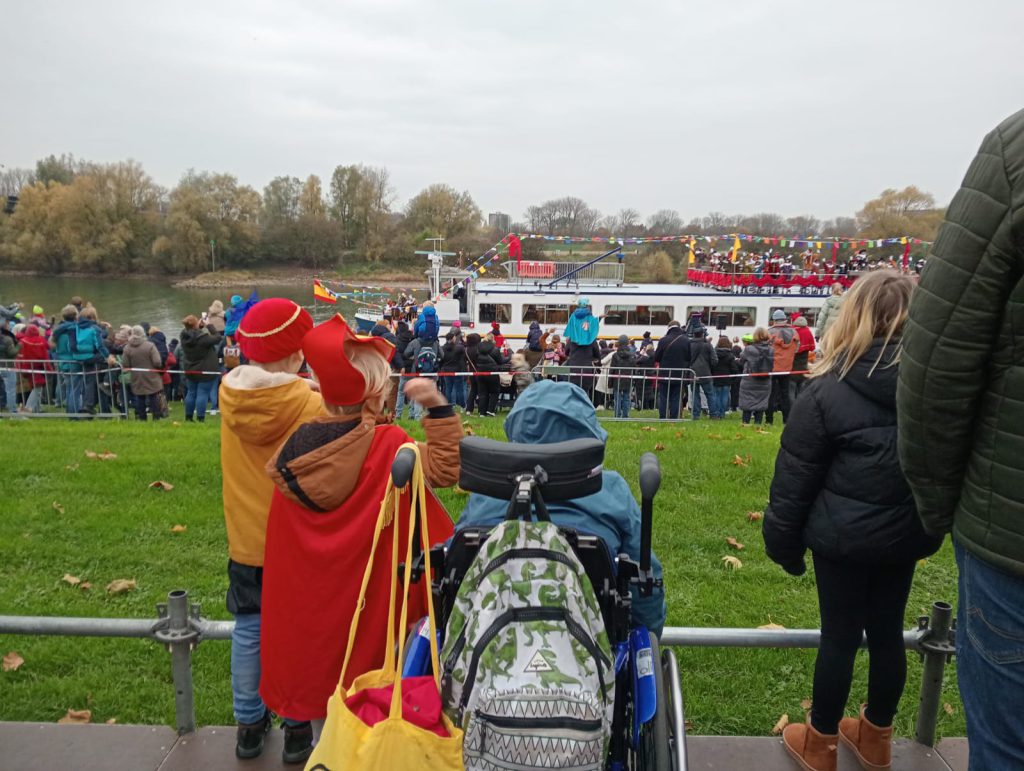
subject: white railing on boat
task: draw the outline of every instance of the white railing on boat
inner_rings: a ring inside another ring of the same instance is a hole
[[[590,264],[579,262],[524,261],[519,265],[513,261],[507,261],[503,266],[508,274],[509,280],[522,284],[535,284],[544,286],[553,282],[566,283],[572,285],[580,284],[593,285],[621,285],[624,281],[624,264],[619,262],[597,262]]]

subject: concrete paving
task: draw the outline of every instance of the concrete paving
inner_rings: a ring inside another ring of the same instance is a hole
[[[270,769],[297,768],[282,764],[283,733],[278,727],[269,733],[263,755],[259,759],[240,761],[234,757],[234,727],[206,727],[193,734],[178,737],[172,729],[161,726],[111,725],[68,725],[8,722],[0,724],[0,771],[49,771],[54,768],[81,771],[264,771]],[[779,739],[771,737],[720,737],[690,736],[687,743],[690,771],[791,771],[797,767],[786,754]],[[967,771],[967,744],[965,739],[943,739],[937,748],[928,748],[908,740],[899,740],[895,746],[893,768],[902,771]],[[839,771],[854,771],[860,767],[846,748],[840,745]]]

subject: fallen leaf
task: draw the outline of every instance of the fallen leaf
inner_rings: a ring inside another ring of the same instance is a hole
[[[115,718],[111,718],[106,721],[105,722],[106,725],[113,725],[117,723],[117,719]]]
[[[783,713],[771,730],[772,735],[777,735],[781,734],[783,730],[790,722],[788,714]]]
[[[180,524],[176,524],[170,528],[170,533],[182,533],[187,530],[187,526],[185,526]]]
[[[675,432],[675,438],[682,438],[684,434],[685,430],[686,429],[683,429]]]
[[[655,445],[654,450],[657,451],[662,451],[666,449],[664,444],[660,442]]]
[[[79,463],[69,464],[65,466],[65,470],[70,471],[77,471],[79,467],[79,466]]]
[[[715,433],[709,433],[711,434],[707,434],[707,438],[711,439],[720,440],[723,438],[721,434]]]
[[[782,630],[786,628],[782,625],[769,621],[769,623],[757,626],[758,629],[773,630]]]
[[[182,424],[178,421],[172,421],[171,425],[175,427],[177,427],[181,425]]]
[[[85,581],[80,584],[79,585],[79,589],[83,591],[87,591],[91,589],[92,586],[90,582],[86,581]]]
[[[742,568],[743,564],[739,559],[730,555],[726,555],[721,558],[721,560],[727,568],[735,570],[736,569]]]
[[[949,715],[953,715],[955,711],[950,703],[944,703],[943,708],[945,712]]]
[[[688,719],[684,720],[684,730],[687,732],[691,731],[693,727],[693,723],[691,719]]]
[[[465,436],[466,435],[471,436],[475,435],[475,433],[472,427],[467,425],[464,429]]]
[[[743,544],[738,542],[734,537],[730,536],[725,539],[728,546],[734,549],[738,550],[742,550],[745,548]]]
[[[468,491],[467,491],[456,485],[453,490],[455,494],[464,496],[469,495]]]
[[[118,457],[116,454],[109,451],[105,451],[97,456],[100,460],[110,460],[115,459]]]
[[[810,698],[806,698],[800,701],[800,705],[802,709],[806,711],[811,709],[812,705],[812,701]]]
[[[56,501],[52,502],[52,508],[56,511],[61,514],[65,514],[65,509],[63,505]]]
[[[733,438],[738,440],[743,438],[743,436],[741,433],[737,432],[734,436],[735,437]]]
[[[918,566],[920,567],[924,567],[927,563],[927,559],[921,558],[918,562]]]
[[[92,459],[95,459],[99,456],[95,452],[90,450],[86,450],[85,453],[85,457]]]
[[[748,465],[748,462],[743,459],[740,455],[734,455],[734,456],[731,462],[733,464],[731,465],[743,467]]]
[[[97,439],[101,440],[105,438],[105,433],[101,433],[97,435]]]
[[[119,594],[131,591],[137,588],[137,581],[134,579],[115,579],[108,584],[106,589],[109,594]]]
[[[24,663],[24,659],[15,651],[11,651],[2,657],[2,671],[14,671],[21,667]]]
[[[65,573],[62,579],[63,581],[71,586],[76,586],[82,583],[80,578],[67,573]]]
[[[92,713],[89,709],[79,710],[68,709],[66,715],[58,720],[58,724],[87,724],[91,722]]]
[[[170,491],[175,487],[171,484],[163,480],[159,480],[153,482],[149,484],[149,488],[164,491]]]
[[[763,513],[758,511],[752,511],[747,513],[747,522],[757,522],[763,520]]]
[[[771,433],[768,430],[761,427],[759,427],[755,429],[755,433],[762,434],[767,434]]]
[[[651,432],[655,430],[653,426],[646,425],[641,427],[641,430],[644,431]]]

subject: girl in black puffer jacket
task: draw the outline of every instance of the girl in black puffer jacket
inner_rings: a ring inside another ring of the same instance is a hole
[[[914,283],[893,271],[882,271],[858,280],[826,338],[825,355],[815,366],[782,434],[763,530],[767,555],[794,576],[803,574],[805,549],[812,551],[822,620],[822,636],[815,671],[810,725],[789,725],[782,734],[787,750],[809,769],[836,769],[836,740],[844,740],[869,767],[889,768],[892,723],[906,679],[906,659],[902,635],[906,605],[917,560],[936,551],[941,541],[926,535],[919,524],[913,497],[898,462],[896,396],[900,339]],[[866,631],[870,658],[868,702],[859,719],[842,717],[849,693],[856,651]]]

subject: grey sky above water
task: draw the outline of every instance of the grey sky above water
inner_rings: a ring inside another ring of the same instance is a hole
[[[45,154],[67,152],[98,162],[134,158],[160,183],[171,187],[187,167],[232,173],[260,190],[276,174],[328,176],[335,165],[357,162],[388,167],[401,204],[434,181],[469,190],[484,212],[500,210],[519,218],[527,205],[563,195],[578,195],[606,214],[631,206],[646,216],[661,208],[677,209],[685,220],[711,212],[850,215],[884,188],[918,184],[944,205],[955,191],[985,132],[1024,105],[1024,3],[1020,0],[680,0],[661,2],[600,0],[279,2],[257,0],[166,3],[34,0],[5,3],[0,10],[0,45],[5,70],[0,86],[0,165],[29,166]]]

